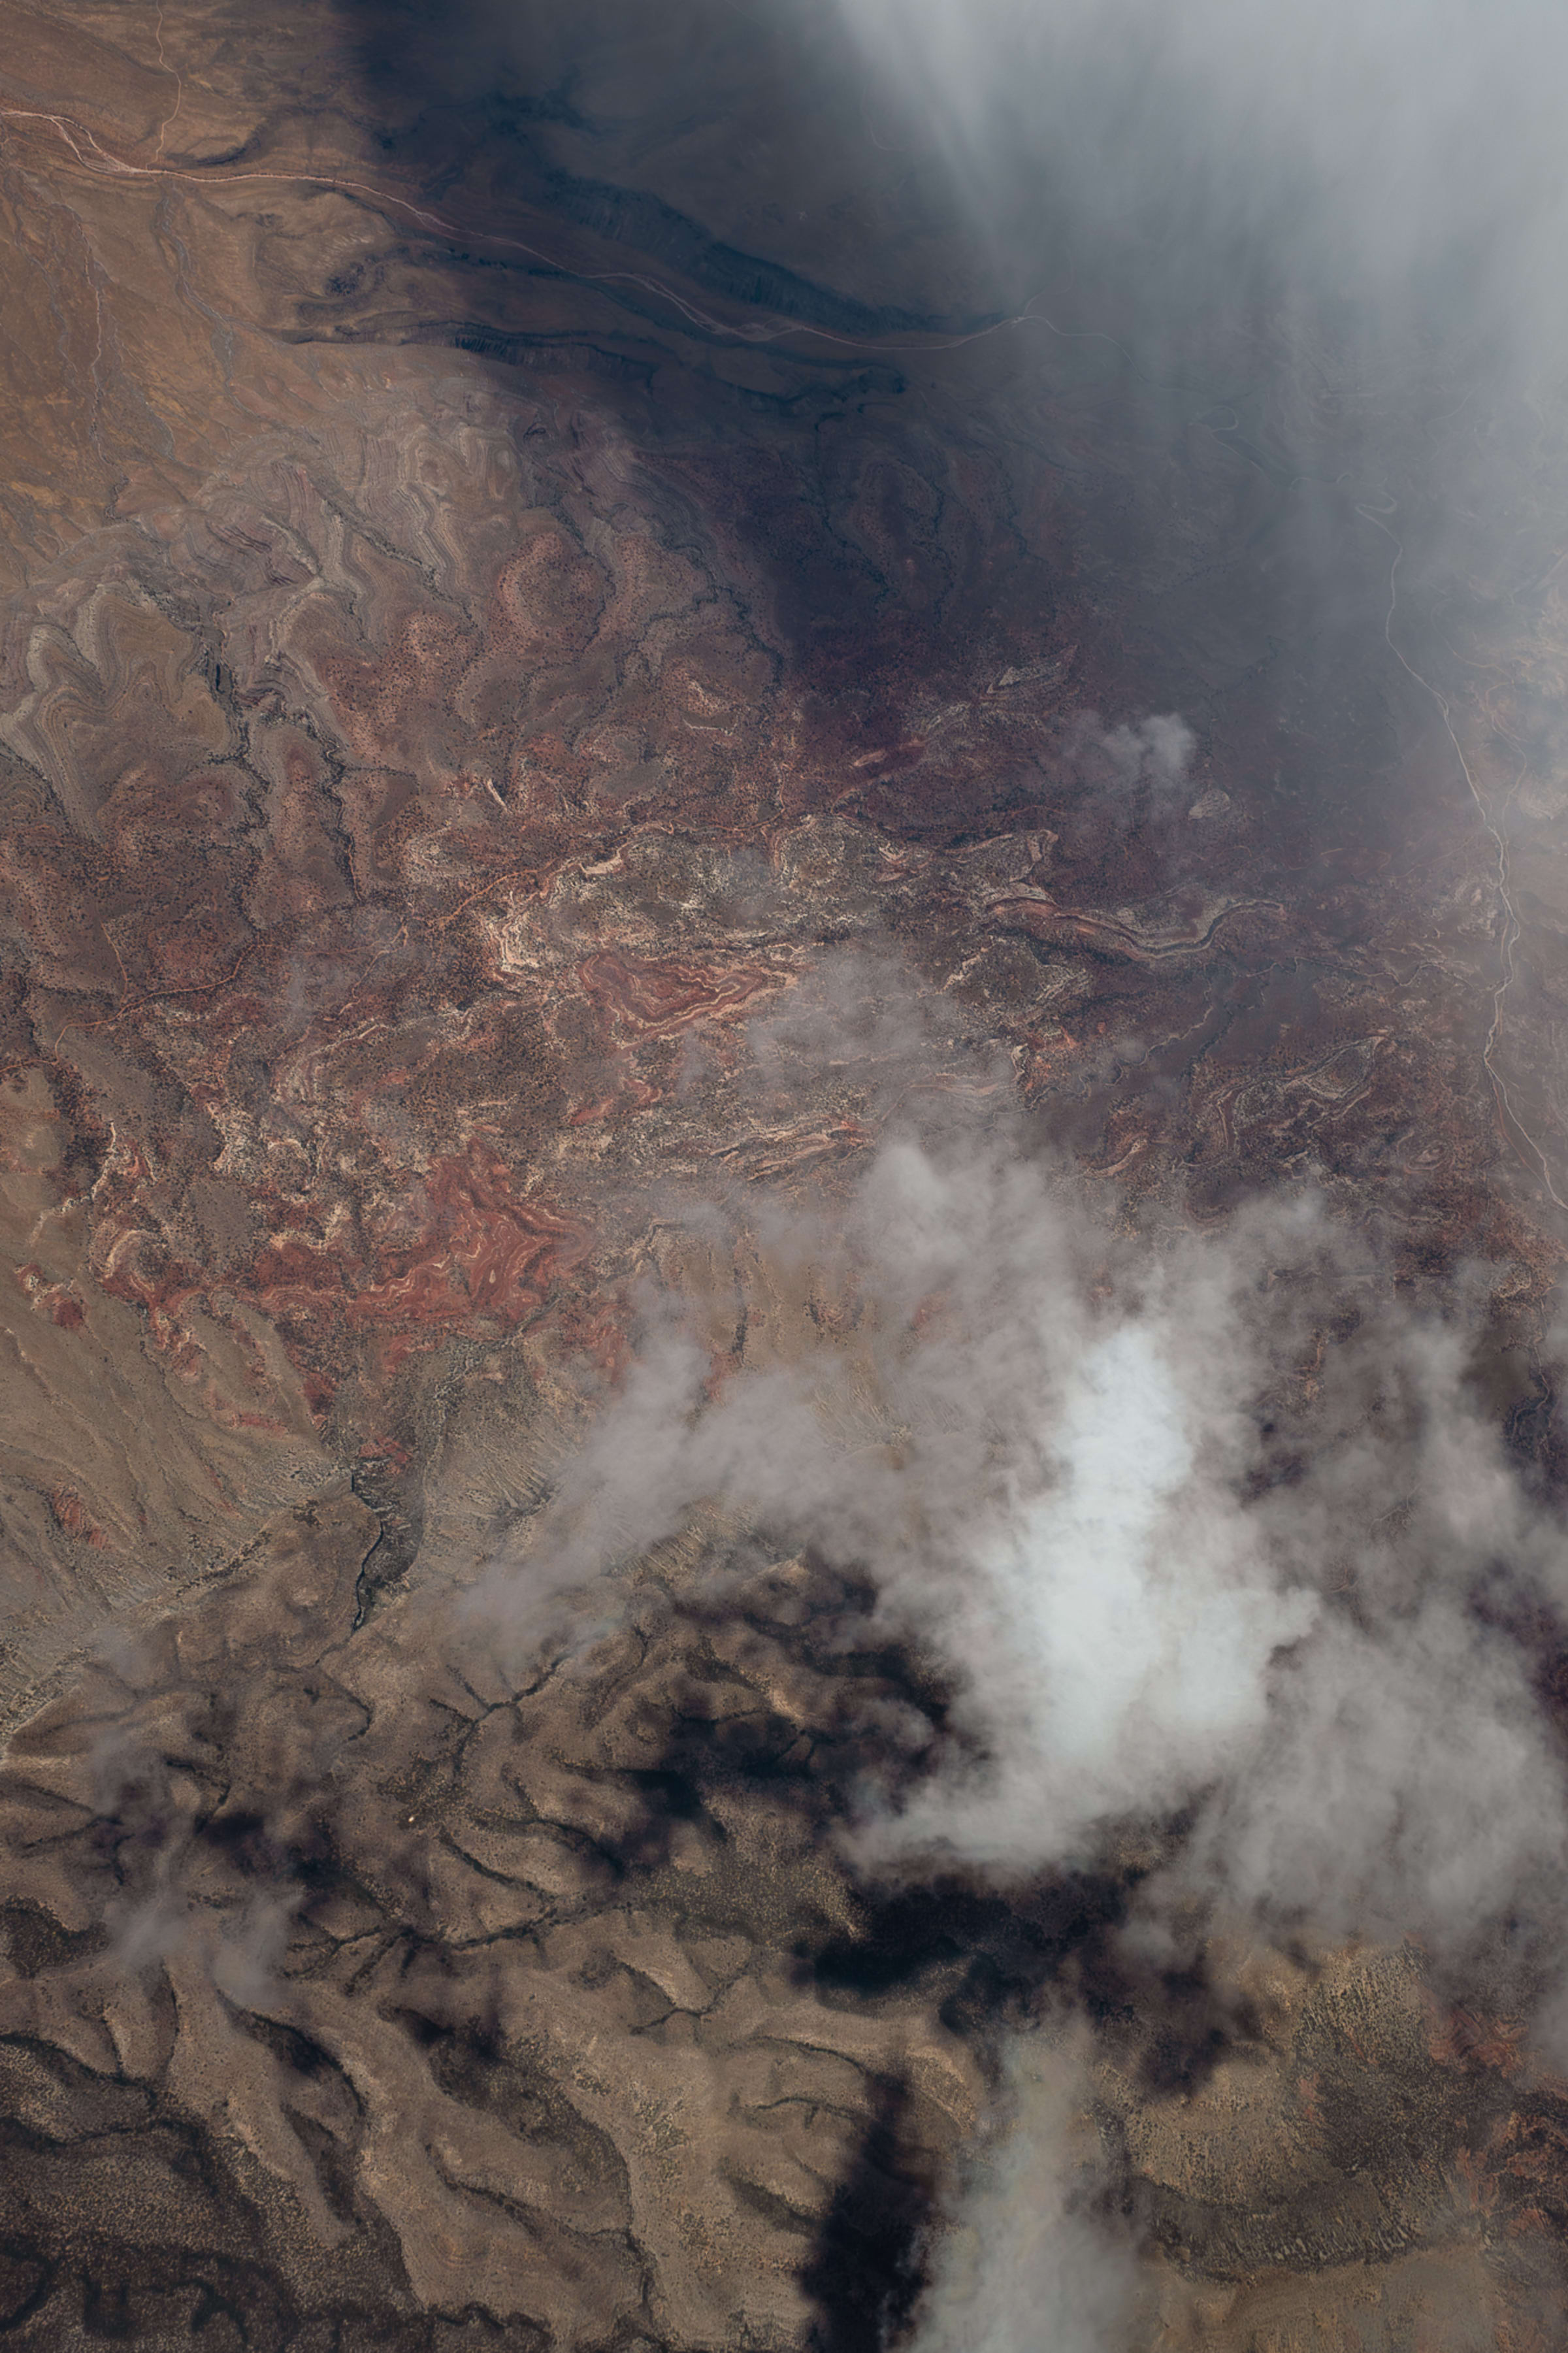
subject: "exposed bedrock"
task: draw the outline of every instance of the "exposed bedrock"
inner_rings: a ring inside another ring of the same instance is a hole
[[[713,1385],[858,1345],[845,1303],[768,1254],[780,1222],[844,1202],[889,1134],[952,1121],[1017,1139],[1119,1232],[1213,1229],[1268,1187],[1310,1181],[1398,1295],[1472,1270],[1476,1393],[1538,1500],[1563,1480],[1548,1329],[1568,1177],[1558,1064],[1563,609],[1540,481],[1546,427],[1416,369],[1355,403],[1260,310],[1202,322],[1163,375],[1121,337],[1142,262],[1095,310],[1060,254],[1022,291],[942,214],[936,166],[904,151],[838,49],[829,101],[794,37],[728,13],[449,15],[134,5],[0,7],[0,1313],[8,1372],[0,1517],[5,1939],[0,2000],[0,2327],[19,2345],[869,2349],[906,2330],[1012,2034],[1089,2020],[1084,2096],[1114,2208],[1140,2235],[1142,2342],[1241,2348],[1554,2343],[1564,2097],[1507,2018],[1436,1989],[1415,1949],[1289,1950],[1217,1926],[1198,1965],[1137,1974],[1117,1937],[1151,1851],[999,1889],[963,1872],[874,1879],[839,1836],[867,1775],[919,1776],[942,1749],[950,1689],[842,1568],[710,1511],[651,1551],[627,1528],[602,1587],[505,1644],[461,1597],[523,1540],[664,1306],[694,1302]],[[1507,562],[1436,527],[1444,470],[1489,484]],[[1520,1631],[1555,1708],[1562,1637],[1548,1614]]]

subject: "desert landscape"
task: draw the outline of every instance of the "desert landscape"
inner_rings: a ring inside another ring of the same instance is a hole
[[[0,1685],[0,2334],[19,2346],[981,2353],[1447,2353],[1563,2342],[1568,2202],[1561,1266],[1568,1169],[1563,417],[1478,343],[1400,330],[1372,373],[1357,328],[1239,275],[1205,308],[1141,231],[986,240],[953,194],[953,165],[836,9],[378,7],[363,0],[0,2],[0,865],[5,1451]]]

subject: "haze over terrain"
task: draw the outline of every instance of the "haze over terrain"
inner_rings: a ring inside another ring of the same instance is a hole
[[[1547,6],[1147,0],[584,0],[0,5],[0,1229],[8,1398],[0,1512],[0,2327],[18,2344],[771,2353],[1288,2353],[1554,2347],[1568,2316],[1564,1432],[1565,973],[1563,26]]]

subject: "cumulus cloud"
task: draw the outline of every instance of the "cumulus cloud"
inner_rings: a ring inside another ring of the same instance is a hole
[[[1417,1932],[1458,1953],[1526,1894],[1544,1905],[1565,1849],[1563,1778],[1510,1610],[1556,1607],[1564,1585],[1560,1531],[1526,1493],[1466,1391],[1468,1294],[1420,1313],[1395,1301],[1368,1248],[1336,1231],[1311,1197],[1259,1204],[1220,1235],[1120,1233],[1085,1214],[1059,1170],[1006,1141],[907,1136],[886,1144],[837,1215],[751,1214],[776,1279],[848,1303],[835,1344],[757,1371],[716,1366],[679,1302],[651,1319],[641,1356],[570,1469],[526,1562],[499,1570],[486,1600],[586,1581],[605,1563],[665,1539],[703,1502],[874,1582],[886,1627],[935,1657],[952,1685],[953,1754],[894,1810],[870,1798],[853,1836],[867,1868],[910,1871],[953,1863],[1001,1878],[1090,1862],[1118,1824],[1186,1812],[1193,1821],[1173,1879],[1271,1921],[1331,1934]]]
[[[1093,2353],[1118,2341],[1133,2295],[1132,2253],[1125,2233],[1100,2211],[1099,2153],[1085,2110],[1082,2034],[1041,2029],[1015,2042],[1007,2053],[994,2113],[968,2159],[959,2221],[935,2249],[931,2283],[916,2316],[916,2353]]]
[[[1119,780],[1127,787],[1144,782],[1161,790],[1173,790],[1184,781],[1196,741],[1193,732],[1178,713],[1158,714],[1107,731],[1100,739],[1103,751]]]
[[[603,1567],[667,1539],[703,1503],[873,1583],[887,1630],[926,1649],[952,1683],[952,1755],[894,1810],[871,1799],[854,1835],[868,1867],[917,1869],[944,1858],[999,1877],[1090,1861],[1110,1829],[1130,1820],[1187,1814],[1184,1878],[1277,1923],[1426,1935],[1458,1950],[1525,1888],[1544,1889],[1564,1850],[1563,1789],[1518,1623],[1563,1603],[1566,1556],[1557,1521],[1527,1493],[1468,1386],[1485,1294],[1466,1278],[1415,1300],[1396,1293],[1373,1242],[1337,1225],[1308,1187],[1261,1198],[1217,1231],[1091,1214],[1069,1172],[1012,1122],[982,1047],[970,1093],[922,1085],[935,1014],[949,1010],[891,964],[838,957],[753,1039],[764,1086],[839,1067],[888,1116],[888,1137],[856,1184],[809,1209],[767,1188],[672,1208],[672,1219],[729,1249],[742,1233],[776,1295],[813,1301],[801,1347],[716,1352],[704,1301],[650,1296],[639,1355],[572,1461],[522,1560],[499,1562],[479,1604],[503,1622],[546,1591],[584,1593]]]
[[[873,1585],[881,1628],[932,1662],[951,1694],[944,1742],[921,1756],[925,1726],[881,1725],[888,1770],[871,1765],[847,1842],[871,1876],[973,1875],[1002,1885],[1107,1862],[1142,1825],[1165,1858],[1140,1887],[1127,1938],[1173,1954],[1218,1915],[1311,1945],[1358,1936],[1423,1938],[1440,1969],[1541,1968],[1559,1920],[1568,1826],[1562,1760],[1536,1695],[1530,1633],[1563,1603],[1565,1553],[1557,1520],[1525,1491],[1468,1383],[1486,1296],[1469,1278],[1402,1297],[1372,1240],[1346,1232],[1308,1189],[1260,1200],[1217,1230],[1089,1213],[1071,1176],[1001,1112],[919,1095],[922,1016],[889,1005],[880,969],[881,1011],[854,1030],[900,1115],[858,1182],[808,1211],[765,1192],[684,1212],[710,1236],[744,1233],[777,1294],[808,1299],[827,1339],[741,1363],[714,1352],[700,1300],[652,1303],[640,1356],[568,1472],[524,1558],[500,1565],[482,1602],[504,1624],[534,1595],[573,1588],[591,1622],[595,1574],[675,1533],[700,1504]],[[1046,2276],[1067,2299],[1053,2345],[1110,2344],[1123,2255],[1093,2256],[1100,2226],[1067,2181],[1056,2097],[1017,2077],[958,2212],[1003,2254],[942,2256],[921,2345],[1022,2346]],[[812,1043],[811,1025],[838,1020],[831,975],[762,1054],[855,1064],[854,1039]],[[865,967],[837,994],[864,995]]]

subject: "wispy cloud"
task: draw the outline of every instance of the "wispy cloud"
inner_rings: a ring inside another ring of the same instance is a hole
[[[1006,1885],[1057,1869],[1104,1868],[1141,1825],[1165,1855],[1133,1899],[1127,1951],[1189,1959],[1216,1917],[1302,1943],[1415,1934],[1455,1975],[1511,1960],[1538,1989],[1557,1924],[1568,1830],[1562,1758],[1535,1693],[1531,1627],[1563,1599],[1563,1531],[1514,1472],[1467,1378],[1487,1311],[1484,1289],[1464,1277],[1414,1298],[1396,1288],[1374,1243],[1337,1224],[1308,1187],[1258,1201],[1218,1232],[1088,1213],[1068,1171],[1005,1115],[887,1089],[900,1112],[860,1180],[809,1212],[762,1192],[691,1214],[748,1239],[778,1294],[808,1298],[831,1343],[775,1350],[757,1370],[704,1341],[703,1303],[666,1297],[652,1306],[640,1356],[577,1458],[524,1558],[498,1565],[481,1604],[497,1626],[534,1622],[542,1591],[592,1593],[597,1570],[675,1532],[699,1505],[873,1586],[882,1629],[925,1657],[951,1693],[945,1738],[920,1754],[925,1725],[879,1725],[847,1847],[872,1878],[973,1875]],[[971,2221],[1015,2250],[1001,2267],[943,2257],[923,2343],[1012,2348],[1037,2272],[1087,2283],[1059,2341],[1095,2344],[1124,2257],[1089,2262],[1100,2226],[1066,2192],[1030,2210],[1022,2181],[1060,2173],[1056,2100],[1016,2078],[1008,2129],[975,2157]],[[889,999],[887,966],[873,1032],[882,1070],[916,1066],[928,1042],[915,989]],[[795,1024],[836,1021],[831,976]],[[857,1050],[841,1029],[806,1055],[817,1066]]]

